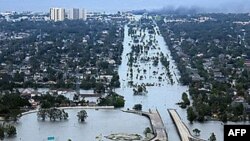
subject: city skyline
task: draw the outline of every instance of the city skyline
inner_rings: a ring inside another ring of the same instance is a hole
[[[63,8],[51,8],[50,11],[50,19],[56,21],[63,21],[65,18],[65,9]]]
[[[77,8],[85,7],[89,11],[100,11],[113,12],[120,11],[137,10],[144,9],[151,10],[165,8],[170,8],[175,9],[180,7],[191,8],[199,8],[206,12],[250,12],[250,1],[246,0],[237,0],[239,1],[231,0],[213,0],[209,1],[193,0],[181,0],[177,1],[177,0],[173,1],[167,0],[135,0],[137,1],[131,0],[101,0],[90,1],[84,0],[76,0],[73,2],[69,0],[45,0],[41,1],[25,0],[1,0],[0,12],[11,11],[15,11],[19,12],[26,11],[43,12],[47,12],[50,7],[63,7],[67,9],[72,7]],[[18,3],[18,6],[13,6],[13,3]]]
[[[87,19],[87,13],[85,9],[84,8],[80,9],[78,8],[74,8],[66,9],[61,7],[61,8],[56,7],[52,7],[52,9],[51,7],[49,11],[50,19],[50,20],[57,21],[62,21],[66,19],[72,20],[76,20],[80,19],[85,20]]]

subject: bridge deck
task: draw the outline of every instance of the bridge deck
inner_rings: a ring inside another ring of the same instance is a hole
[[[177,128],[179,134],[182,141],[204,141],[204,140],[193,137],[184,123],[183,123],[175,109],[168,109],[168,111]]]
[[[167,141],[167,135],[166,130],[164,126],[164,124],[158,111],[156,110],[151,110],[149,114],[149,117],[151,121],[152,127],[156,135],[151,141]]]
[[[146,116],[147,117],[151,120],[150,121],[154,135],[156,136],[150,140],[152,141],[167,141],[168,139],[167,140],[167,135],[164,124],[158,111],[156,110],[149,110],[149,112],[136,111],[132,110],[127,110],[129,111],[124,111],[126,112],[133,113]]]

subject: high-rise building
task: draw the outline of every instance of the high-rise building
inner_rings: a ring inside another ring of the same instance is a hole
[[[63,8],[50,8],[50,19],[54,21],[63,21],[65,18],[65,9]]]
[[[82,9],[80,13],[80,14],[79,18],[83,20],[86,20],[87,18],[87,13],[86,9]]]
[[[79,19],[79,9],[75,8],[73,8],[69,10],[68,20],[69,19],[74,20]]]

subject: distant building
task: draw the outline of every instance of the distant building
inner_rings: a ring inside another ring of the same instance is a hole
[[[50,20],[57,21],[63,21],[65,18],[65,9],[63,8],[51,8],[50,11]]]
[[[80,14],[79,9],[75,8],[73,8],[69,10],[68,19],[73,20],[75,20],[79,19]]]
[[[87,18],[87,13],[86,9],[82,9],[80,12],[79,19],[81,19],[85,21]]]

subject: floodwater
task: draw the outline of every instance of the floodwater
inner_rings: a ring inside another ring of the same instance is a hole
[[[156,45],[156,49],[150,50],[147,56],[151,57],[156,55],[158,51],[161,52],[167,57],[170,62],[170,71],[173,76],[174,83],[172,86],[169,82],[166,76],[165,81],[158,82],[158,74],[166,72],[160,62],[157,67],[152,67],[152,62],[146,63],[142,63],[139,61],[135,64],[141,67],[139,68],[148,70],[145,76],[141,71],[138,76],[143,75],[144,80],[140,80],[136,79],[137,73],[137,69],[133,69],[133,79],[127,77],[127,71],[130,69],[127,65],[128,58],[127,54],[131,52],[131,37],[126,34],[128,31],[128,27],[125,27],[125,31],[124,50],[122,58],[123,61],[119,69],[120,80],[121,84],[121,88],[116,91],[121,94],[125,97],[126,101],[125,108],[131,108],[135,104],[139,103],[143,105],[143,110],[147,111],[150,107],[151,109],[157,108],[161,115],[167,131],[169,140],[172,141],[179,141],[180,139],[176,130],[175,126],[172,121],[167,111],[168,108],[172,108],[176,109],[181,118],[187,126],[192,134],[192,129],[198,128],[201,132],[199,137],[203,139],[208,139],[213,131],[216,136],[217,140],[222,141],[223,139],[223,126],[220,122],[216,121],[212,121],[201,123],[195,122],[191,125],[187,119],[187,114],[185,109],[181,109],[176,103],[180,102],[182,93],[187,91],[189,88],[178,83],[179,76],[179,72],[176,68],[176,64],[172,59],[171,54],[165,42],[163,37],[160,35],[155,35],[156,40],[158,41],[158,45]],[[133,96],[133,88],[131,88],[127,85],[127,81],[132,80],[136,84],[149,83],[154,83],[159,85],[156,86],[147,87],[148,93],[143,96]],[[157,71],[159,73],[155,76],[151,77],[153,71]],[[149,36],[146,31],[145,40],[149,40]],[[159,29],[155,26],[155,30]]]
[[[148,119],[137,115],[122,112],[119,110],[105,110],[101,109],[97,110],[92,110],[88,109],[86,110],[88,115],[85,122],[83,123],[78,122],[77,113],[81,110],[74,109],[70,110],[65,110],[69,115],[69,120],[55,121],[55,122],[47,120],[45,121],[38,120],[36,113],[29,114],[22,117],[18,123],[16,123],[17,131],[17,137],[13,138],[7,138],[6,141],[47,141],[47,137],[51,136],[55,137],[56,141],[68,141],[69,138],[73,141],[100,141],[98,140],[109,141],[104,136],[114,133],[135,133],[139,134],[143,136],[143,132],[145,128],[149,126],[149,122]],[[141,125],[137,127],[136,124]]]
[[[133,77],[129,76],[128,56],[127,54],[131,52],[131,46],[133,43],[132,38],[128,34],[128,27],[125,26],[124,50],[122,56],[122,63],[119,67],[119,71],[121,86],[121,88],[114,90],[119,94],[123,95],[126,101],[124,109],[131,108],[136,104],[142,104],[143,110],[146,111],[149,109],[158,109],[165,125],[168,135],[169,141],[179,141],[180,139],[173,123],[167,111],[168,108],[172,108],[177,109],[177,111],[180,116],[189,129],[191,133],[193,129],[197,128],[201,130],[199,138],[208,139],[212,132],[214,132],[218,141],[223,141],[223,123],[216,121],[212,121],[201,123],[195,122],[191,125],[187,120],[186,110],[180,108],[176,103],[180,101],[182,93],[187,91],[188,87],[182,85],[178,83],[179,73],[162,36],[160,35],[154,35],[157,42],[153,44],[157,47],[150,50],[148,54],[142,54],[137,58],[146,57],[156,57],[158,53],[163,53],[170,62],[170,71],[173,76],[174,85],[171,85],[169,80],[165,73],[167,72],[160,62],[156,67],[152,65],[152,61],[146,62],[137,61],[133,64],[138,66],[138,68],[133,67]],[[17,141],[21,140],[24,141],[45,140],[49,136],[55,136],[57,140],[64,141],[71,139],[74,141],[93,141],[98,140],[97,136],[102,136],[102,140],[107,141],[104,137],[112,133],[136,133],[142,135],[145,128],[150,126],[149,120],[147,118],[140,116],[122,112],[118,109],[114,110],[87,110],[88,117],[85,123],[79,123],[77,119],[76,115],[79,110],[67,110],[69,113],[69,120],[58,122],[54,122],[46,121],[44,122],[37,120],[36,113],[23,116],[17,124],[17,137],[5,140],[12,141]],[[148,94],[138,96],[134,96],[133,91],[133,87],[128,86],[128,81],[133,81],[134,84],[151,83],[155,85],[147,87]],[[145,38],[143,42],[150,39],[147,29],[145,32]],[[159,82],[158,78],[161,74],[163,80]],[[157,74],[153,75],[153,71],[157,71]],[[158,30],[157,25],[154,30]],[[147,73],[143,73],[144,68]],[[138,79],[142,75],[142,80]],[[137,71],[139,67],[140,72]]]

